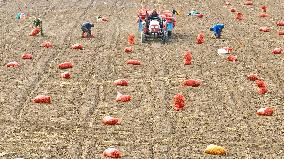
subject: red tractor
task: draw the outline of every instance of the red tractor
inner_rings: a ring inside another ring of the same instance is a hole
[[[141,9],[138,11],[138,15],[139,21],[138,19],[139,27],[139,31],[141,34],[141,42],[144,43],[149,39],[152,38],[156,39],[160,38],[161,39],[163,44],[165,44],[171,36],[172,35],[172,31],[176,24],[176,19],[173,15],[173,13],[167,10],[162,12],[156,17],[151,17],[151,11],[150,11],[146,9]]]

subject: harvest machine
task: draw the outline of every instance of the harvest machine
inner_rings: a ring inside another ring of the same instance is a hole
[[[176,19],[174,15],[171,11],[167,10],[163,11],[159,14],[159,17],[152,19],[148,18],[151,13],[152,12],[146,9],[140,9],[138,12],[138,17],[139,31],[141,35],[141,42],[144,43],[150,39],[160,39],[164,45],[172,35],[172,32],[176,24]]]

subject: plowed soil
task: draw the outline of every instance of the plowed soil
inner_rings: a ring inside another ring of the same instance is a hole
[[[229,7],[224,6],[225,1],[221,0],[196,1],[182,0],[165,0],[144,2],[150,9],[169,10],[173,7],[182,13],[177,19],[177,24],[170,42],[164,45],[158,40],[140,44],[136,12],[141,6],[140,0],[55,0],[27,1],[31,16],[41,17],[45,36],[28,37],[33,17],[20,23],[15,21],[15,16],[18,11],[16,2],[11,0],[1,0],[0,5],[0,20],[1,24],[0,55],[1,62],[0,75],[0,137],[0,158],[87,158],[93,159],[100,158],[103,151],[112,145],[120,150],[126,159],[181,159],[218,158],[218,156],[207,155],[203,152],[207,145],[212,144],[223,146],[227,149],[227,154],[223,158],[284,158],[284,127],[283,123],[284,83],[284,54],[274,55],[270,52],[275,48],[284,46],[283,36],[276,35],[278,31],[284,29],[276,26],[275,22],[284,18],[284,0],[267,1],[263,0],[255,1],[253,6],[244,6],[242,1],[232,1]],[[269,92],[264,95],[257,94],[257,85],[245,78],[248,73],[257,73],[268,85]],[[81,38],[80,24],[87,20],[94,22],[95,26],[92,30],[95,37],[89,40]],[[75,66],[69,70],[72,74],[72,78],[67,80],[59,77],[63,70],[59,70],[57,64],[70,60]],[[238,57],[238,61],[231,63],[217,53],[217,49],[227,46],[234,48],[232,53]],[[180,92],[186,97],[186,107],[181,111],[174,111],[173,106],[173,96]],[[221,39],[215,39],[209,29],[216,21],[225,24]],[[122,118],[122,124],[114,126],[104,126],[100,120],[107,115]],[[133,53],[127,54],[122,51],[127,45],[127,35],[135,32],[136,40]],[[31,99],[40,94],[52,96],[52,104],[32,104]],[[202,85],[196,88],[182,87],[181,82],[186,79],[202,79]],[[273,116],[261,117],[256,115],[257,108],[271,106],[274,110]],[[128,103],[115,103],[117,92],[130,95],[134,98]],[[191,50],[193,57],[192,64],[185,66],[182,61],[186,50]],[[231,6],[244,14],[244,21],[236,21],[234,14],[229,11]],[[125,87],[114,86],[113,81],[120,78],[129,79],[129,86]],[[260,5],[267,5],[269,17],[259,18]],[[186,15],[193,8],[204,14],[204,18],[191,17]],[[197,33],[205,31],[205,43],[200,45],[196,44]],[[127,59],[139,59],[142,63],[139,67],[124,64]],[[8,68],[4,65],[11,61],[20,62],[20,68]],[[22,60],[21,55],[24,51],[33,54],[33,60]],[[46,40],[51,41],[55,47],[47,49],[39,46]],[[72,50],[70,46],[76,43],[83,44],[84,50]],[[98,15],[109,17],[109,22],[95,22]],[[261,26],[268,26],[272,28],[271,32],[265,33],[258,31]]]

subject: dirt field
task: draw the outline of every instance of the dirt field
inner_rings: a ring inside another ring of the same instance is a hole
[[[270,52],[277,47],[284,47],[284,38],[277,35],[277,30],[284,30],[274,23],[284,17],[284,0],[267,1],[263,0],[255,1],[252,7],[244,6],[242,1],[231,1],[232,6],[245,15],[245,20],[239,22],[234,19],[234,15],[224,5],[224,0],[210,0],[203,2],[184,0],[164,0],[148,2],[149,7],[170,10],[174,7],[184,14],[177,17],[177,26],[174,31],[172,41],[165,45],[157,41],[144,44],[139,43],[138,26],[136,22],[136,12],[141,6],[140,0],[45,0],[35,1],[29,5],[30,15],[41,17],[46,37],[29,37],[31,19],[21,23],[15,22],[15,16],[18,11],[15,1],[9,0],[0,0],[0,20],[1,24],[0,53],[1,64],[0,73],[0,126],[0,158],[87,158],[93,159],[100,158],[103,151],[112,145],[121,150],[124,159],[181,159],[218,158],[202,153],[208,144],[224,146],[229,153],[222,158],[250,158],[255,159],[284,158],[284,126],[283,122],[284,84],[284,54],[274,55]],[[258,95],[256,85],[245,78],[248,73],[258,73],[268,84],[269,94]],[[81,33],[80,24],[86,20],[95,22],[94,32],[95,38],[89,40],[80,38]],[[73,76],[70,80],[60,79],[60,73],[64,72],[56,67],[58,63],[72,61],[76,66],[69,70]],[[217,49],[226,46],[234,48],[233,54],[237,55],[238,61],[233,63],[218,55]],[[173,96],[177,93],[182,93],[186,98],[186,108],[181,111],[173,111]],[[222,39],[214,39],[209,29],[216,22],[225,23]],[[137,42],[133,53],[127,54],[122,51],[127,45],[127,37],[129,33],[135,33]],[[123,119],[121,125],[113,126],[104,126],[100,121],[107,114]],[[51,95],[53,104],[32,104],[31,99],[40,94]],[[202,85],[196,88],[181,87],[181,81],[191,78],[203,80]],[[261,117],[256,115],[257,108],[271,106],[275,112],[272,117]],[[133,100],[128,103],[115,103],[116,91],[133,96]],[[186,50],[190,50],[193,55],[192,65],[184,66],[183,57]],[[193,7],[205,15],[202,19],[185,16]],[[126,78],[131,83],[126,87],[113,86],[113,81],[120,78]],[[270,17],[262,19],[258,17],[261,5],[267,5]],[[201,45],[196,44],[195,39],[200,30],[206,33],[205,43]],[[139,66],[126,66],[125,61],[132,58],[139,59],[143,63]],[[47,49],[39,46],[45,39],[54,43],[54,48]],[[21,60],[21,54],[25,51],[33,53],[33,60]],[[97,23],[95,16],[109,16],[109,23]],[[17,61],[22,65],[18,68],[8,68],[4,65],[11,61]],[[83,43],[84,50],[74,51],[69,47],[75,43]],[[258,32],[260,26],[272,26],[271,33]]]

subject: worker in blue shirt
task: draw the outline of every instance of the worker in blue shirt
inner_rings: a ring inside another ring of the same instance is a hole
[[[91,37],[91,28],[94,27],[94,23],[93,25],[92,23],[87,21],[88,22],[84,22],[81,27],[82,32],[83,30],[82,37],[84,37],[84,34],[87,33],[87,37],[86,35],[87,38]]]
[[[210,31],[214,31],[214,36],[215,34],[216,38],[220,38],[221,36],[222,29],[224,28],[224,24],[217,24],[210,28]]]

